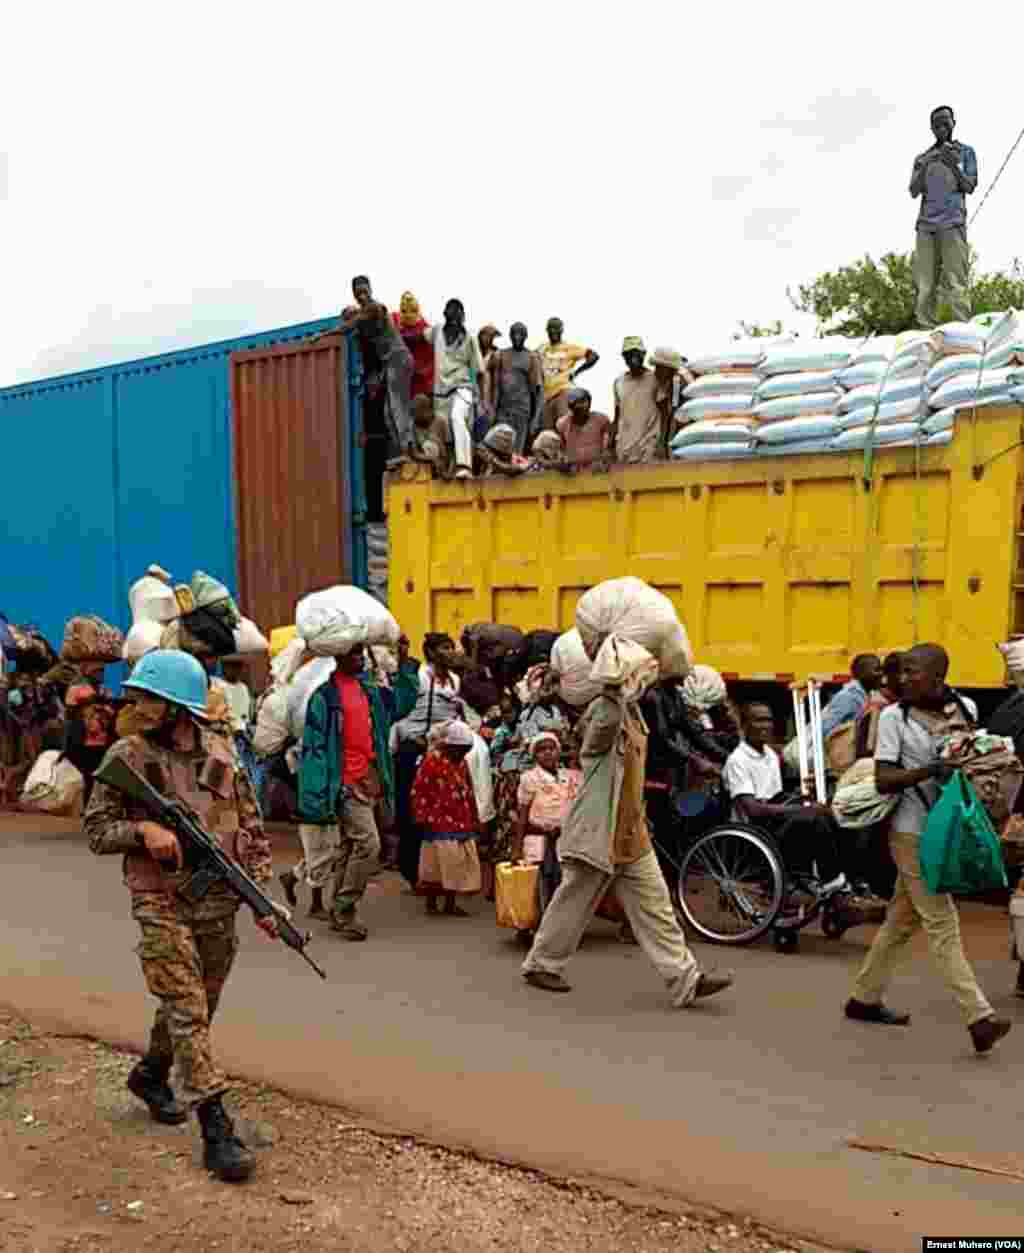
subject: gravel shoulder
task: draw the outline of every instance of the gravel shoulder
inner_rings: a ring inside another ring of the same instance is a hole
[[[260,1172],[247,1186],[233,1187],[215,1182],[202,1170],[195,1126],[158,1127],[123,1087],[133,1056],[92,1040],[46,1034],[15,1014],[0,1009],[0,1247],[7,1253],[103,1253],[159,1249],[166,1253],[276,1253],[457,1251],[461,1253],[592,1253],[828,1253],[822,1246],[767,1230],[740,1216],[717,1215],[607,1194],[582,1183],[560,1180],[371,1129],[339,1109],[288,1097],[270,1087],[238,1082],[230,1102],[245,1137],[260,1153]]]

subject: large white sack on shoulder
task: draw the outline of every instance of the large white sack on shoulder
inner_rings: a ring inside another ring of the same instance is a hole
[[[269,642],[256,625],[249,619],[242,617],[239,626],[234,631],[236,652],[240,655],[261,655],[269,652]]]
[[[753,404],[754,396],[752,392],[720,394],[699,397],[685,402],[678,412],[677,417],[684,421],[700,420],[713,417],[749,414]]]
[[[698,399],[702,397],[714,395],[724,395],[737,393],[750,395],[755,392],[761,381],[760,375],[752,372],[730,374],[714,373],[700,376],[685,388],[683,394],[685,400]]]
[[[837,431],[847,430],[859,426],[869,425],[872,420],[878,427],[897,422],[904,423],[910,421],[920,422],[927,417],[929,411],[918,396],[911,399],[880,405],[876,411],[873,407],[859,408],[839,416]]]
[[[693,462],[747,458],[752,455],[754,445],[753,438],[743,442],[737,441],[720,443],[708,442],[700,442],[683,446],[672,451],[671,456],[673,460]]]
[[[309,650],[320,656],[332,656],[345,655],[357,645],[369,642],[369,631],[364,609],[358,598],[345,594],[359,589],[339,586],[312,593],[300,600],[296,608],[296,628],[299,635],[306,640]]]
[[[19,800],[24,808],[37,812],[52,814],[64,813],[72,809],[84,792],[84,779],[78,769],[57,750],[46,750],[37,758],[27,777]]]
[[[702,419],[688,424],[681,428],[673,438],[671,446],[674,451],[696,443],[705,443],[749,442],[755,431],[755,424],[747,420]]]
[[[173,589],[169,584],[153,574],[148,573],[133,584],[129,591],[129,602],[133,618],[133,623],[148,622],[168,623],[179,615],[179,611]]]
[[[758,428],[757,443],[780,444],[832,437],[840,428],[839,420],[834,415],[818,415],[764,423]]]
[[[979,377],[978,373],[958,375],[946,382],[929,397],[929,403],[933,409],[942,409],[958,403],[984,399],[988,397],[1007,396],[1016,381],[1012,376],[1016,373],[1014,367],[997,370],[984,370]]]
[[[252,736],[252,747],[257,756],[265,758],[277,753],[283,748],[290,737],[287,711],[288,691],[287,686],[281,685],[273,688],[262,701],[257,712],[256,722]]]
[[[628,576],[623,578],[608,580],[587,591],[576,604],[575,624],[588,656],[595,659],[604,639],[614,632],[641,645],[657,659],[663,675],[685,677],[694,661],[688,636],[671,601],[662,593],[636,577]]]
[[[129,629],[122,647],[122,656],[125,661],[133,664],[147,653],[161,647],[161,642],[165,628],[163,624],[156,620],[143,620],[138,621]]]
[[[909,399],[921,399],[926,390],[925,380],[923,376],[910,376],[894,380],[890,379],[883,384],[870,384],[856,388],[844,395],[839,403],[839,411],[845,413],[860,408],[872,409],[876,404],[882,405]]]
[[[573,628],[558,638],[553,646],[550,659],[551,670],[558,676],[560,696],[569,704],[576,708],[584,708],[602,692],[601,684],[591,678],[592,663],[585,650],[578,630]]]
[[[833,439],[832,444],[833,449],[838,451],[864,448],[869,438],[873,435],[873,444],[880,445],[916,441],[921,431],[917,423],[892,423],[879,426],[862,425],[850,428],[842,432]]]
[[[286,706],[288,730],[292,737],[301,741],[303,734],[306,712],[311,695],[319,687],[334,673],[337,663],[334,657],[318,657],[300,668],[285,690],[287,694]]]
[[[835,393],[837,380],[835,371],[828,370],[816,372],[803,372],[775,375],[762,381],[755,391],[755,404],[782,397],[793,396],[815,393]]]

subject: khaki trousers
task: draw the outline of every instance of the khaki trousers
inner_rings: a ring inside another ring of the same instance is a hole
[[[911,938],[922,927],[926,932],[932,957],[940,973],[955,996],[967,1025],[991,1016],[993,1012],[963,951],[958,912],[952,895],[930,893],[922,878],[919,861],[919,833],[891,832],[890,849],[898,870],[895,892],[887,911],[885,922],[879,931],[856,980],[853,996],[865,1004],[880,1004]]]
[[[968,321],[971,315],[968,282],[969,254],[965,227],[956,227],[932,233],[918,230],[914,262],[914,276],[917,293],[916,316],[920,328],[930,329],[937,324],[937,312],[940,304],[949,304],[954,321]]]
[[[562,881],[543,916],[531,950],[523,964],[523,973],[535,972],[562,975],[607,888],[612,882],[639,944],[666,983],[673,1006],[680,1009],[692,1003],[700,975],[699,965],[688,947],[675,913],[656,856],[650,851],[635,862],[618,867],[611,876],[573,858],[562,861]]]

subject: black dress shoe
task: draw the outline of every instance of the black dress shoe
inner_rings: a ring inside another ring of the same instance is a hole
[[[968,1029],[977,1054],[986,1054],[993,1048],[996,1043],[1008,1034],[1013,1024],[1008,1020],[991,1016],[971,1024]]]
[[[893,1026],[905,1026],[910,1023],[911,1017],[909,1013],[900,1013],[892,1011],[881,1004],[868,1004],[852,998],[846,1004],[844,1012],[848,1019],[862,1022]]]

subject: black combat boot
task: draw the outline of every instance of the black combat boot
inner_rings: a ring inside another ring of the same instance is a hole
[[[127,1080],[127,1087],[131,1093],[146,1104],[154,1121],[168,1125],[178,1125],[187,1121],[188,1113],[177,1102],[167,1081],[170,1071],[170,1064],[145,1055],[131,1071]]]
[[[252,1173],[255,1167],[255,1157],[235,1135],[233,1123],[223,1108],[220,1097],[215,1097],[200,1104],[196,1109],[204,1143],[204,1167],[221,1180],[231,1182],[245,1181]]]

